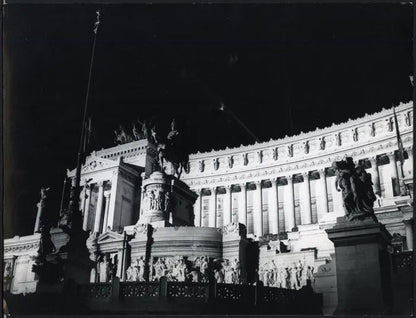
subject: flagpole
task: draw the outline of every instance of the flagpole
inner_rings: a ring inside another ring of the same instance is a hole
[[[94,25],[94,36],[91,56],[90,63],[86,94],[84,106],[83,117],[81,127],[81,133],[79,147],[78,151],[75,181],[71,203],[72,205],[71,212],[73,217],[80,214],[79,207],[80,180],[81,172],[81,167],[84,151],[83,153],[84,144],[86,119],[87,115],[89,96],[94,58],[95,52],[98,29],[100,22],[100,11],[96,11],[97,19]]]
[[[393,106],[393,112],[395,124],[397,141],[398,146],[399,160],[401,164],[400,165],[400,174],[399,183],[401,190],[401,194],[406,196],[408,192],[405,184],[404,183],[404,172],[403,168],[404,160],[404,153],[403,146],[400,133],[399,128],[396,111],[395,110],[395,106]]]
[[[87,113],[92,70],[94,58],[98,27],[100,23],[100,12],[96,11],[97,19],[94,25],[94,37],[91,57],[89,71],[87,87],[81,127],[81,133],[77,159],[77,163],[75,177],[72,181],[69,210],[70,210],[70,221],[69,219],[70,228],[66,229],[69,235],[69,240],[66,246],[67,254],[65,272],[65,279],[66,285],[65,290],[69,293],[74,292],[75,284],[83,284],[89,282],[90,278],[90,271],[93,265],[93,261],[89,259],[89,251],[86,244],[88,233],[83,228],[83,219],[80,208],[80,188],[81,166],[84,154],[84,142],[86,126],[85,125]]]

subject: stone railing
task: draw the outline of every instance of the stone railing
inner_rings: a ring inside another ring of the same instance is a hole
[[[400,271],[402,272],[413,271],[413,251],[408,251],[404,252],[395,254],[392,254],[392,260],[393,270],[397,272]]]
[[[81,285],[80,288],[79,292],[82,297],[87,298],[103,299],[112,297],[111,296],[113,287],[111,283],[90,283],[92,284]]]
[[[101,300],[103,304],[109,304],[110,311],[119,312],[130,312],[140,304],[156,308],[156,312],[160,312],[161,308],[167,308],[165,304],[170,304],[184,309],[180,312],[187,313],[187,304],[201,308],[201,313],[227,313],[231,312],[262,313],[274,313],[281,314],[296,313],[300,314],[307,313],[321,313],[322,299],[322,294],[315,294],[310,286],[297,290],[293,290],[270,287],[264,287],[262,282],[258,281],[255,285],[242,285],[218,283],[213,279],[208,283],[182,282],[168,281],[166,277],[162,277],[159,282],[120,282],[117,277],[112,283],[93,283],[80,286],[80,295],[88,302],[93,303],[100,308],[96,301]]]

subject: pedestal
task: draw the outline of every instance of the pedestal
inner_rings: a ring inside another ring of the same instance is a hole
[[[335,226],[331,229],[326,230],[328,237],[335,245],[338,300],[338,305],[334,314],[388,314],[392,306],[392,296],[390,266],[390,259],[387,250],[387,246],[390,242],[391,236],[386,229],[384,225],[369,218],[362,220],[347,221],[344,217],[339,217]]]

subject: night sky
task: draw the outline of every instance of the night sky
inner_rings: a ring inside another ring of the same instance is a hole
[[[151,119],[159,123],[158,129],[162,135],[168,131],[170,120],[175,117],[186,137],[191,152],[204,151],[253,143],[252,138],[228,116],[218,111],[221,101],[231,109],[261,141],[278,138],[356,118],[411,99],[412,89],[408,76],[412,73],[412,6],[397,4],[346,5],[334,4],[294,5],[133,5],[101,6],[101,25],[98,33],[88,112],[92,116],[94,131],[94,148],[113,146],[114,129],[121,123],[130,129],[133,119]],[[67,168],[75,168],[92,45],[96,6],[80,5],[9,5],[4,8],[4,140],[5,201],[4,236],[32,234],[41,186],[50,186],[50,206],[57,216],[64,174]]]

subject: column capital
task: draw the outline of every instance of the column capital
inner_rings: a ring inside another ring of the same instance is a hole
[[[198,189],[193,189],[193,191],[199,195],[201,195],[203,189],[201,188],[196,188]]]
[[[395,159],[395,151],[389,151],[391,152],[387,152],[386,155],[388,156],[389,160],[394,159]]]
[[[255,180],[253,183],[257,186],[255,187],[260,186],[261,186],[262,180]]]
[[[309,172],[310,171],[305,171],[307,172],[302,172],[302,176],[303,176],[305,182],[305,178],[309,180],[310,175]]]
[[[322,169],[318,169],[318,171],[320,178],[322,178],[326,176],[326,172],[325,168],[320,168]]]
[[[109,198],[111,194],[111,192],[110,191],[106,191],[105,193],[104,191],[104,196],[107,198]]]
[[[285,176],[286,179],[289,185],[290,182],[290,184],[293,183],[293,175],[287,175],[289,176]]]
[[[97,184],[97,186],[102,187],[104,186],[104,181],[99,181],[95,184]]]
[[[377,155],[375,155],[368,158],[368,159],[372,165],[374,164],[372,163],[377,164]]]
[[[245,183],[240,183],[239,185],[241,189],[246,189],[247,188],[247,184]]]
[[[226,191],[226,193],[232,192],[231,191],[232,185],[225,185],[224,187]]]
[[[279,178],[277,177],[274,177],[270,178],[270,180],[272,187],[273,187],[277,186]]]
[[[214,194],[216,194],[217,190],[217,189],[216,185],[215,187],[210,187],[211,195]]]

